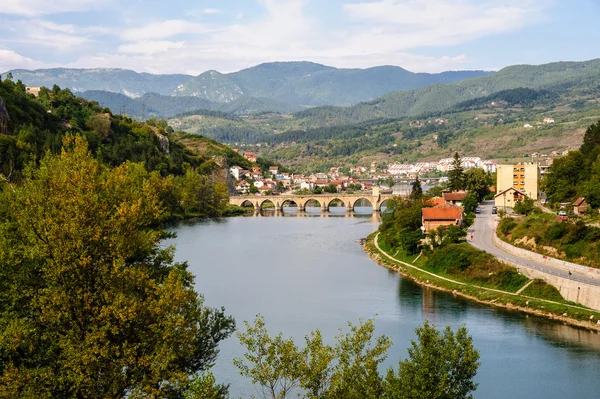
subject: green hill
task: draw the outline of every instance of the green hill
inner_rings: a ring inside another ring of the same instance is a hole
[[[441,112],[465,101],[486,96],[504,90],[520,88],[542,89],[550,91],[559,91],[567,89],[592,89],[600,86],[600,59],[582,62],[560,62],[536,66],[522,65],[508,67],[488,76],[463,80],[448,84],[437,84],[412,90],[397,91],[371,101],[344,108],[340,107],[321,107],[309,109],[296,114],[305,127],[350,124],[381,118],[398,118],[406,116],[416,116],[436,112]]]
[[[190,80],[193,76],[182,74],[174,74],[158,75],[146,73],[140,73],[130,70],[113,68],[77,69],[63,68],[28,70],[19,69],[2,73],[2,77],[11,72],[15,81],[20,80],[27,85],[34,86],[45,86],[51,88],[55,84],[64,88],[68,88],[72,91],[81,92],[89,90],[102,90],[124,94],[130,97],[138,97],[148,92],[153,92],[168,95],[178,86]]]
[[[457,80],[488,75],[490,72],[476,71],[446,72],[439,74],[413,73],[396,66],[386,66],[364,69],[339,69],[309,62],[275,62],[263,64],[226,75],[211,71],[201,75],[182,85],[175,91],[174,95],[193,95],[217,101],[230,101],[244,95],[252,97],[268,98],[297,106],[340,105],[349,105],[374,98],[396,90],[404,90],[439,83],[449,83]]]
[[[122,113],[137,118],[150,117],[169,118],[177,115],[195,113],[201,114],[205,111],[214,111],[233,114],[250,114],[268,112],[290,113],[298,111],[299,108],[271,99],[254,98],[243,96],[227,103],[219,103],[193,96],[179,97],[162,95],[155,93],[147,93],[138,98],[131,98],[121,94],[112,92],[95,90],[81,93],[81,96],[91,101],[96,101],[103,107],[107,107],[114,113]]]

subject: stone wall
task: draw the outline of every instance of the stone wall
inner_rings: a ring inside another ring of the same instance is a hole
[[[515,263],[501,259],[502,262],[509,264],[514,267],[520,272],[531,279],[541,279],[557,288],[565,300],[578,303],[595,310],[600,311],[600,286],[597,286],[583,283],[566,278],[552,275],[533,269],[527,268]],[[510,253],[530,259],[540,261],[534,256],[543,256],[520,248],[515,247],[503,241],[494,234],[492,239],[496,245]],[[575,270],[570,268],[565,264],[574,265],[570,263],[547,257],[544,261],[551,264],[556,267],[565,268],[565,270]],[[586,274],[587,268],[577,265],[580,269],[579,274],[591,277],[593,276],[598,277],[596,268]]]
[[[502,240],[494,234],[493,240],[496,246],[514,255],[535,261],[548,264],[566,271],[571,271],[572,273],[592,278],[600,279],[600,269],[580,265],[554,258],[540,254],[524,249],[516,247]]]

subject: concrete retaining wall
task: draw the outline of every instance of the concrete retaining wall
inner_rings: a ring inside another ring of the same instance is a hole
[[[575,281],[570,279],[548,274],[535,269],[531,269],[509,261],[501,260],[503,262],[509,264],[514,267],[520,272],[529,278],[534,279],[540,279],[552,285],[558,289],[564,299],[581,304],[594,310],[600,311],[600,286],[591,285]],[[515,247],[503,241],[494,234],[493,240],[496,245],[515,255],[522,256],[534,260],[539,260],[541,259],[527,256],[523,253],[527,253],[542,256],[526,250]],[[554,259],[562,264],[552,263],[553,266],[564,268],[569,263]],[[582,272],[580,274],[589,276],[591,275]],[[594,272],[593,277],[599,277]],[[575,269],[564,269],[573,271]],[[547,258],[548,261],[553,258]]]
[[[493,237],[495,245],[514,255],[550,265],[567,271],[571,271],[573,274],[577,274],[591,278],[600,279],[600,269],[580,265],[550,257],[539,254],[525,249],[519,248],[505,242],[495,235]]]

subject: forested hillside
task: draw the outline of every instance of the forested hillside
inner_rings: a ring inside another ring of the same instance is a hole
[[[297,118],[301,119],[303,126],[308,127],[332,125],[346,125],[381,118],[398,118],[406,116],[414,117],[420,115],[444,111],[462,102],[486,96],[500,91],[520,88],[543,89],[552,92],[579,89],[585,93],[591,90],[597,90],[600,86],[600,59],[583,62],[560,62],[536,66],[526,65],[508,67],[488,76],[460,81],[449,84],[437,84],[412,90],[399,91],[391,93],[369,102],[361,103],[351,107],[322,107],[306,110],[296,114]]]
[[[597,123],[587,128],[584,136],[583,143],[578,151],[572,151],[566,156],[555,160],[546,179],[543,183],[547,195],[550,201],[554,203],[559,203],[567,201],[574,201],[579,197],[585,197],[588,203],[594,208],[600,208],[600,119]]]
[[[6,108],[6,115],[0,116],[1,122],[5,122],[6,129],[0,132],[0,172],[2,180],[16,187],[20,184],[28,167],[33,166],[48,153],[60,154],[66,137],[79,136],[83,138],[92,155],[103,165],[112,168],[128,163],[132,165],[130,170],[151,181],[164,206],[164,217],[203,216],[219,216],[226,210],[227,186],[224,175],[219,172],[224,165],[219,159],[232,163],[245,164],[246,160],[226,146],[214,143],[211,153],[193,152],[172,139],[173,129],[163,120],[152,119],[144,123],[111,113],[109,109],[101,109],[98,104],[75,96],[68,90],[55,86],[52,90],[42,89],[38,99],[26,93],[23,83],[5,80],[0,83],[0,95]],[[207,140],[198,136],[197,141]]]
[[[169,118],[181,114],[196,112],[201,115],[205,111],[215,111],[233,114],[252,114],[265,112],[292,113],[298,111],[300,107],[293,107],[288,104],[265,98],[255,98],[243,96],[227,103],[219,103],[197,97],[176,97],[151,93],[147,93],[138,98],[131,98],[122,94],[106,91],[87,91],[80,94],[88,100],[95,101],[115,113],[121,113],[138,119],[150,117]]]
[[[260,65],[229,74],[222,74],[212,70],[202,74],[177,88],[173,95],[182,96],[195,96],[219,102],[229,102],[244,96],[267,98],[301,107],[325,105],[350,105],[377,97],[393,91],[411,89],[438,83],[450,83],[458,80],[489,75],[489,72],[475,71],[444,72],[439,74],[413,73],[399,67],[391,66],[384,66],[365,69],[340,69],[309,62],[274,62]]]

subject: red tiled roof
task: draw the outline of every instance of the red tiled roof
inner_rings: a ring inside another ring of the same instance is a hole
[[[422,215],[424,220],[457,220],[461,218],[462,212],[462,208],[458,207],[450,206],[445,207],[422,208]]]
[[[443,198],[437,197],[436,197],[429,199],[427,202],[431,204],[433,206],[440,206],[445,205],[445,201]]]
[[[578,207],[582,205],[583,203],[584,205],[585,199],[586,198],[582,197],[578,199],[577,199],[574,204],[574,206]]]
[[[467,194],[467,193],[463,191],[458,191],[460,192],[443,193],[443,199],[446,201],[462,201],[466,198]]]

